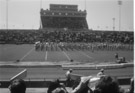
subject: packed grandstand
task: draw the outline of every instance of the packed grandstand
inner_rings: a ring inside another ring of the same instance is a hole
[[[83,43],[81,42],[90,43],[95,43],[93,42],[102,43],[114,43],[129,44],[133,44],[134,40],[133,32],[126,32],[110,31],[78,31],[70,31],[58,30],[50,31],[49,29],[47,30],[7,30],[0,30],[0,43],[10,44],[35,44],[33,43],[37,41],[46,42],[53,42],[57,43],[61,42],[76,43]]]

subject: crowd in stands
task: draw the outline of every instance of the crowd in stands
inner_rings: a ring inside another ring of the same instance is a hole
[[[59,42],[76,43],[80,42],[81,44],[82,42],[91,43],[95,42],[102,43],[116,43],[129,44],[133,44],[134,40],[133,32],[129,32],[107,31],[77,31],[79,32],[73,31],[64,31],[66,30],[61,31],[55,30],[56,31],[40,30],[7,30],[0,30],[0,43],[9,44],[29,44],[33,43],[37,41],[46,42],[54,42],[58,43]]]
[[[126,92],[125,89],[121,88],[116,78],[112,77],[113,76],[106,75],[104,74],[104,70],[102,69],[97,75],[96,77],[92,76],[90,76],[80,77],[80,79],[76,79],[74,84],[73,84],[71,88],[73,89],[70,91],[65,88],[67,87],[64,83],[60,83],[59,79],[57,79],[53,81],[52,80],[48,86],[48,90],[43,93],[134,93],[134,78],[132,78],[130,84],[131,82],[131,84],[128,90]],[[24,80],[20,79],[15,79],[14,82],[13,80],[9,86],[10,93],[26,93],[26,85]],[[73,74],[71,73],[72,72],[68,73],[68,75],[69,75]],[[67,75],[67,73],[65,74]],[[69,80],[68,82],[70,82]],[[95,83],[93,83],[94,81]],[[92,85],[94,84],[94,86]]]

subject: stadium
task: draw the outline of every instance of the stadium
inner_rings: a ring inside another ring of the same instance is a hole
[[[110,75],[118,79],[120,85],[125,88],[126,92],[129,87],[130,83],[130,79],[134,76],[134,32],[124,31],[105,31],[95,30],[89,29],[86,17],[87,17],[87,10],[78,10],[78,5],[58,4],[50,4],[48,9],[40,9],[40,25],[39,29],[35,30],[31,29],[30,30],[22,29],[1,29],[0,32],[0,92],[6,93],[10,82],[10,79],[23,70],[27,68],[27,75],[24,79],[28,88],[29,88],[26,93],[30,93],[32,92],[37,93],[37,91],[45,91],[48,86],[49,82],[55,79],[60,79],[60,81],[65,83],[66,79],[65,74],[71,68],[75,74],[86,76],[92,75],[96,75],[101,69],[105,69],[105,74]],[[72,90],[70,88],[67,90]],[[117,58],[116,56],[117,53]]]

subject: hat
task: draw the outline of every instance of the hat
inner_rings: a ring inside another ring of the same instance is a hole
[[[68,70],[71,72],[74,70],[70,69]]]

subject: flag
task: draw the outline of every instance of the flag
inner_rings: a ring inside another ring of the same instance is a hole
[[[96,82],[97,83],[100,79],[100,77],[93,75],[95,76],[92,75],[88,76],[84,76],[76,74],[73,74],[71,73],[69,74],[71,79],[74,80],[82,80],[80,81],[84,84],[88,82],[88,87],[93,90],[95,89]]]
[[[89,80],[88,87],[93,90],[95,89],[96,82],[97,83],[100,79],[101,78],[96,76],[94,77],[93,77]]]
[[[74,80],[78,80],[82,77],[84,77],[82,75],[70,73],[70,75],[69,73],[70,79]]]
[[[24,79],[27,75],[27,69],[25,69],[19,73],[11,78],[10,81],[12,81],[16,79]]]

